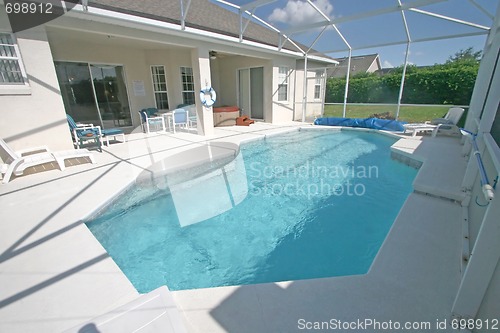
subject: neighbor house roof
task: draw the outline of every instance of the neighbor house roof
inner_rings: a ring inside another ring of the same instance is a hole
[[[186,27],[190,27],[217,33],[233,37],[239,37],[240,31],[240,19],[238,14],[212,3],[207,0],[191,0],[185,21]],[[129,0],[89,0],[89,6],[161,21],[176,24],[181,24],[181,8],[180,1],[176,0],[149,0],[145,1]],[[278,32],[251,21],[246,29],[243,36],[247,40],[264,44],[278,47],[279,41],[279,36]],[[295,46],[288,42],[283,45],[284,49],[300,52]],[[307,50],[307,46],[299,45],[303,49]],[[331,58],[321,55],[322,57]]]
[[[378,54],[371,54],[369,55],[355,56],[351,57],[350,72],[350,76],[356,75],[361,73],[374,72],[381,69],[380,59]],[[339,65],[329,71],[328,77],[332,77],[341,78],[346,76],[348,63],[348,58],[347,57],[343,58],[338,58],[337,61],[339,61]]]

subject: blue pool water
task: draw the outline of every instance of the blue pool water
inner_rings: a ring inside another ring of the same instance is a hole
[[[355,131],[313,131],[303,130],[241,145],[240,152],[244,166],[244,178],[231,175],[237,168],[229,168],[225,172],[206,175],[192,196],[199,195],[188,203],[188,212],[205,212],[218,205],[214,200],[226,200],[234,208],[208,214],[216,216],[187,225],[183,223],[185,214],[175,191],[163,185],[161,178],[147,186],[137,185],[119,198],[98,217],[86,224],[140,293],[147,292],[163,285],[175,290],[316,278],[366,273],[385,238],[401,206],[412,189],[411,184],[416,174],[416,170],[390,159],[390,147],[396,140],[381,135]],[[215,190],[221,179],[226,186],[221,193]]]

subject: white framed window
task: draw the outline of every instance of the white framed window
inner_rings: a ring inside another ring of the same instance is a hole
[[[11,85],[27,85],[27,80],[26,76],[15,37],[10,33],[0,32],[0,86]]]
[[[164,110],[169,109],[168,97],[167,90],[167,84],[166,80],[165,67],[162,65],[151,65],[151,70],[153,85],[155,101],[157,109]]]
[[[314,99],[320,99],[321,97],[321,87],[323,79],[323,75],[324,73],[325,72],[317,70],[315,74],[314,96]]]
[[[280,66],[278,72],[278,101],[288,101],[288,67],[282,66]]]
[[[190,104],[195,104],[195,100],[194,83],[193,71],[191,67],[181,67],[180,69],[181,73],[182,87],[182,92],[183,104],[192,105]]]

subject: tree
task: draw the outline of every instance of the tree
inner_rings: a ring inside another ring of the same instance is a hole
[[[446,63],[465,62],[478,62],[481,60],[482,52],[483,51],[479,51],[475,52],[473,48],[474,47],[468,47],[466,50],[462,49],[454,54],[454,55],[450,56],[446,62]]]

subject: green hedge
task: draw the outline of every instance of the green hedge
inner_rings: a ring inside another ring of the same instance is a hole
[[[471,97],[479,66],[477,62],[466,61],[462,62],[456,62],[420,68],[413,66],[407,67],[402,103],[409,104],[439,104],[468,105]],[[397,68],[393,71],[384,75],[369,73],[355,76],[350,79],[348,99],[349,103],[396,103],[398,97],[401,80],[402,68]],[[325,102],[330,103],[342,103],[344,98],[345,78],[329,78],[327,84]]]

